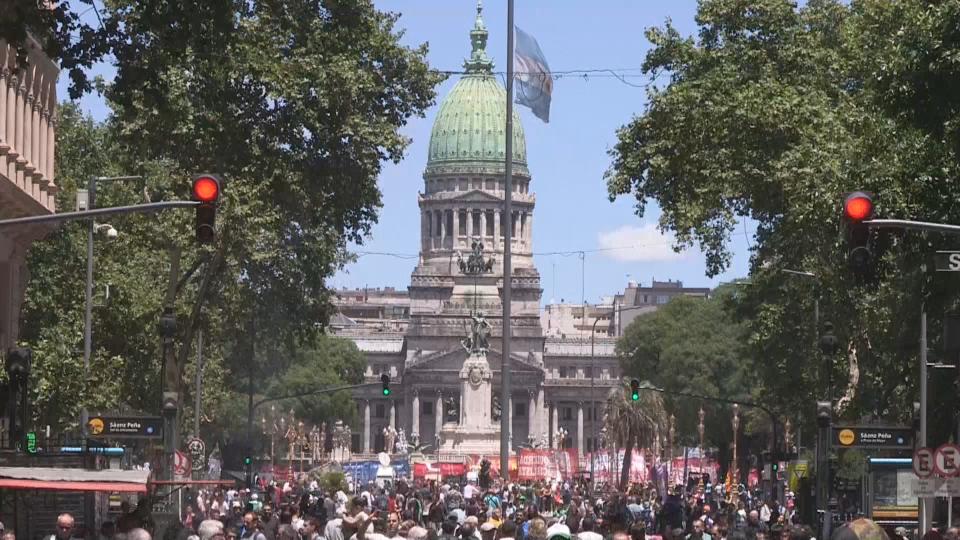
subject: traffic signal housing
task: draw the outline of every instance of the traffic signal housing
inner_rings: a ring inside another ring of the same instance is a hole
[[[382,395],[386,397],[391,395],[390,382],[390,376],[385,373],[380,375],[382,386]]]
[[[631,379],[630,383],[631,391],[631,396],[630,394],[631,401],[635,402],[639,400],[640,396],[639,395],[639,388],[640,384],[638,379]]]
[[[218,175],[210,174],[201,174],[193,176],[192,187],[192,199],[200,203],[196,210],[196,236],[199,243],[204,244],[212,243],[216,236],[216,229],[215,225],[217,205],[220,196],[222,183],[221,179]]]
[[[848,250],[848,263],[858,281],[862,283],[872,280],[873,275],[873,254],[869,247],[870,235],[868,225],[864,222],[873,218],[874,210],[873,198],[871,194],[863,191],[856,191],[847,195],[844,202],[842,216],[846,231]]]

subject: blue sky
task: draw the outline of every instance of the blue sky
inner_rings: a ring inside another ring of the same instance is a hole
[[[669,238],[655,229],[658,210],[651,206],[642,221],[634,215],[632,196],[609,203],[602,175],[609,165],[608,149],[614,145],[616,129],[644,110],[646,91],[611,77],[591,75],[587,78],[563,78],[555,82],[549,125],[543,123],[523,107],[518,107],[527,139],[528,159],[537,200],[533,232],[535,254],[636,246],[586,254],[583,266],[578,255],[539,255],[535,258],[541,275],[544,301],[579,302],[582,295],[591,303],[623,289],[628,278],[649,285],[651,280],[680,279],[686,286],[709,286],[746,275],[753,225],[740,226],[730,245],[735,255],[730,271],[711,280],[705,276],[703,256],[696,250],[674,255]],[[569,0],[531,0],[516,3],[516,24],[537,39],[553,71],[608,68],[629,71],[628,83],[641,85],[648,81],[638,72],[649,46],[643,30],[670,19],[685,35],[694,33],[696,0],[595,0],[588,2]],[[401,164],[386,164],[380,180],[384,204],[379,221],[361,250],[414,255],[419,247],[419,214],[416,195],[421,189],[430,131],[437,107],[432,107],[424,119],[413,119],[402,131],[413,140]],[[404,42],[410,45],[430,43],[429,61],[434,68],[458,71],[469,52],[469,32],[475,16],[475,0],[375,0],[379,8],[402,14],[398,26],[405,31]],[[388,286],[406,288],[416,260],[382,255],[365,255],[331,280],[336,287]],[[484,0],[484,17],[491,37],[487,48],[499,71],[505,69],[506,0]],[[87,96],[81,105],[100,120],[107,112],[97,96]],[[442,101],[457,80],[453,76],[438,89]],[[96,71],[109,80],[113,69],[102,65]],[[66,78],[60,81],[60,96],[66,96]]]

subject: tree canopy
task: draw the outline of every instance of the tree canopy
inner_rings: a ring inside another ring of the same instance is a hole
[[[800,411],[809,426],[815,399],[822,398],[831,380],[840,415],[906,420],[916,395],[916,357],[921,303],[931,314],[931,346],[936,346],[940,315],[957,302],[957,289],[923,271],[921,265],[933,250],[957,246],[954,238],[924,234],[876,235],[873,248],[879,260],[877,283],[861,288],[849,273],[839,215],[844,194],[861,188],[875,193],[879,216],[960,224],[960,209],[944,190],[958,181],[956,85],[960,78],[952,62],[960,44],[954,33],[960,18],[960,3],[813,0],[800,7],[787,0],[706,0],[698,6],[696,36],[683,36],[670,24],[646,31],[653,45],[643,64],[649,74],[666,74],[668,83],[650,91],[647,107],[619,131],[607,179],[610,197],[633,194],[640,217],[651,200],[661,208],[660,227],[676,234],[678,250],[697,244],[705,253],[709,276],[730,267],[729,237],[747,218],[757,226],[751,260],[751,285],[729,304],[748,322],[752,364],[765,398],[783,410]],[[841,351],[822,368],[813,321],[814,299],[819,299],[820,320],[833,322]],[[786,268],[815,274],[812,281],[784,272]],[[952,398],[941,401],[946,411],[955,404]]]
[[[366,0],[257,2],[238,1],[112,2],[102,9],[103,39],[118,73],[102,88],[113,113],[104,124],[95,124],[71,106],[62,106],[57,150],[58,208],[72,208],[77,187],[91,176],[142,175],[143,180],[98,184],[97,207],[189,198],[191,173],[218,172],[226,180],[217,217],[218,238],[212,247],[195,244],[192,211],[118,217],[111,223],[121,232],[115,243],[96,242],[97,307],[94,312],[95,362],[111,365],[100,373],[112,384],[120,384],[116,401],[150,411],[159,403],[161,361],[156,327],[169,282],[176,285],[177,356],[173,378],[184,405],[190,392],[186,377],[192,373],[197,333],[203,329],[211,396],[204,395],[211,430],[237,424],[216,414],[240,416],[239,394],[266,394],[273,376],[317,364],[326,352],[344,348],[322,334],[332,309],[326,280],[348,260],[347,242],[361,243],[377,218],[381,200],[377,179],[385,160],[399,161],[409,141],[399,132],[402,126],[433,103],[440,78],[426,63],[426,47],[409,48],[401,44],[395,15],[379,12]],[[76,376],[58,389],[43,390],[45,407],[37,411],[53,424],[73,422],[81,404],[57,401],[56,392],[72,394],[84,384],[81,364],[85,235],[79,225],[66,225],[34,248],[28,261],[32,275],[24,311],[23,340],[36,349],[38,367],[62,362]],[[329,382],[356,380],[356,368],[312,374]],[[103,291],[111,283],[110,305],[104,304]],[[179,272],[173,273],[173,259],[180,258]],[[310,414],[339,410],[322,407]]]

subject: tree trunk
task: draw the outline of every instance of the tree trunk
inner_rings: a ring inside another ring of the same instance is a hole
[[[625,491],[629,485],[630,469],[632,462],[632,455],[634,446],[634,442],[632,439],[627,441],[625,448],[624,458],[623,459],[620,478],[620,487],[621,491]]]

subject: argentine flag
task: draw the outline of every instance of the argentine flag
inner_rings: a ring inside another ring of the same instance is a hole
[[[516,99],[516,103],[529,107],[535,116],[548,124],[552,93],[553,81],[550,70],[544,55],[537,42],[533,37],[523,31],[519,27],[515,27],[515,33],[516,43],[514,52],[516,68],[515,74],[518,84]]]

